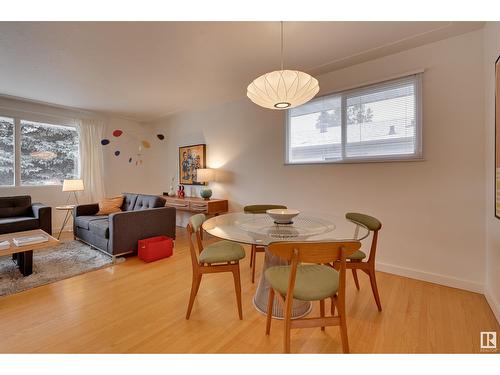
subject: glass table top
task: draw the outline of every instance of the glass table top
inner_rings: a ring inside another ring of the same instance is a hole
[[[210,234],[216,237],[241,243],[261,245],[267,245],[273,242],[282,241],[342,241],[361,240],[369,236],[369,230],[348,220],[343,216],[338,216],[331,214],[314,213],[304,212],[295,217],[291,224],[277,224],[266,214],[241,213],[231,213],[213,217],[204,222],[203,229]]]

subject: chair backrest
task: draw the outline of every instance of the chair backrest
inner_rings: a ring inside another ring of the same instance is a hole
[[[368,262],[374,262],[375,260],[376,250],[378,238],[378,231],[382,228],[382,224],[379,220],[374,217],[360,213],[350,212],[345,215],[346,219],[350,220],[356,224],[361,225],[373,232],[372,242]]]
[[[0,197],[0,218],[6,218],[20,216],[32,216],[33,214],[31,206],[31,196],[25,195],[27,196],[18,196]]]
[[[296,257],[298,262],[309,263],[321,263],[321,264],[339,261],[353,253],[361,247],[361,243],[358,241],[351,241],[349,242],[278,242],[272,243],[268,246],[268,250],[273,254],[283,259],[291,262],[294,257]]]
[[[139,194],[133,193],[122,193],[124,200],[121,208],[123,212],[124,211],[134,211],[143,210],[147,209],[154,208],[164,207],[166,202],[164,198],[154,195]]]
[[[206,216],[202,213],[191,216],[191,217],[187,226],[189,244],[193,269],[199,267],[198,254],[203,250],[203,246],[201,236],[201,230],[202,225],[206,218]],[[193,233],[195,234],[198,250],[197,252],[192,238]]]
[[[244,207],[244,213],[261,214],[266,213],[267,210],[272,209],[287,209],[287,207],[283,205],[267,204],[257,204],[253,205],[248,205]]]
[[[268,250],[273,254],[291,262],[291,270],[289,278],[289,283],[287,292],[287,296],[292,296],[294,288],[298,264],[302,262],[309,263],[333,263],[335,268],[339,270],[339,287],[337,291],[339,298],[343,301],[345,297],[345,285],[346,263],[346,258],[361,247],[360,241],[351,241],[349,242],[276,242],[269,245]]]

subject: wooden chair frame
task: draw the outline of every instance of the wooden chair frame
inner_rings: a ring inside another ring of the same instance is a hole
[[[191,313],[195,298],[199,289],[199,288],[203,274],[211,273],[232,272],[234,281],[239,319],[243,320],[241,297],[241,285],[239,261],[235,261],[224,263],[211,264],[205,263],[201,263],[198,256],[203,250],[203,246],[201,234],[201,227],[195,230],[190,222],[187,227],[193,272],[191,292],[186,315],[186,319],[190,318]],[[192,238],[193,233],[195,233],[198,251],[196,251]]]
[[[291,268],[287,292],[285,296],[278,294],[284,307],[284,353],[290,353],[290,343],[291,329],[300,328],[320,327],[324,331],[326,326],[340,326],[340,330],[343,352],[349,353],[345,307],[346,258],[361,247],[361,243],[356,241],[350,242],[331,242],[317,243],[281,242],[270,244],[267,249],[272,253],[290,262]],[[339,286],[335,295],[330,296],[332,303],[331,316],[325,316],[325,300],[320,300],[320,317],[291,319],[291,316],[295,283],[298,265],[303,262],[308,263],[328,264],[333,263],[338,265],[339,277]],[[269,294],[266,327],[266,335],[270,335],[273,302],[276,292],[271,286]],[[334,314],[336,306],[337,315]]]
[[[376,280],[375,267],[375,260],[377,245],[378,238],[378,234],[381,228],[375,230],[371,230],[373,233],[372,241],[370,249],[370,253],[367,261],[357,260],[348,260],[346,264],[346,269],[351,269],[355,285],[358,291],[360,289],[358,277],[357,272],[358,269],[366,273],[369,277],[373,295],[379,311],[382,311],[382,308],[379,294]],[[359,226],[364,225],[361,223],[359,223],[353,220],[352,221]]]
[[[256,258],[256,253],[261,252],[265,252],[265,246],[258,245],[252,244],[251,246],[251,250],[250,265],[252,274],[251,275],[251,282],[254,283],[255,281]]]
[[[247,209],[244,208],[244,211],[248,213],[259,213],[263,214],[266,213],[267,209],[286,209],[287,207],[283,205],[269,204],[259,204],[257,205],[252,205],[246,206]],[[252,274],[251,275],[251,282],[254,283],[255,281],[256,255],[256,253],[265,252],[266,247],[262,245],[258,245],[252,244],[251,247],[250,266]],[[253,210],[249,210],[248,208],[253,206],[260,206],[258,211]]]

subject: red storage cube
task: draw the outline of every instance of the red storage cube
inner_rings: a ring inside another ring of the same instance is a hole
[[[138,257],[142,260],[146,262],[152,262],[163,258],[170,257],[173,253],[173,248],[174,244],[172,238],[165,236],[159,236],[140,240],[138,242]]]

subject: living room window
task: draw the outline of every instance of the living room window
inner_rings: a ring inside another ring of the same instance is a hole
[[[75,179],[79,177],[79,148],[78,131],[73,127],[55,125],[44,123],[22,120],[20,121],[21,155],[21,185],[56,185],[61,184],[63,179]]]
[[[4,117],[0,117],[0,186],[12,186],[15,184],[14,173],[15,158],[14,149],[14,133],[15,127],[13,118]]]
[[[80,177],[79,146],[79,137],[77,129],[73,126],[52,124],[52,123],[32,121],[19,118],[0,117],[0,186],[29,186],[60,185],[64,179],[76,179]]]
[[[422,159],[421,126],[421,73],[360,88],[332,94],[317,98],[301,106],[288,110],[286,118],[286,164],[365,162]]]

